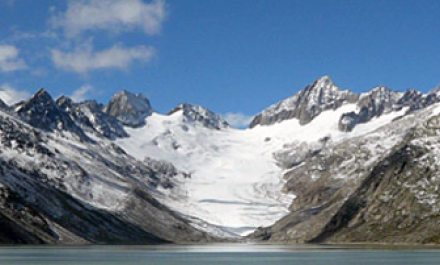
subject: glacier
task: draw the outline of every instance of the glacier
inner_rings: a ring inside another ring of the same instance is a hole
[[[223,128],[219,130],[212,130],[196,122],[188,124],[182,110],[174,112],[170,115],[153,114],[146,119],[143,127],[133,128],[125,127],[129,137],[116,139],[116,143],[129,154],[140,160],[150,157],[171,163],[186,174],[179,179],[179,184],[175,189],[164,190],[158,200],[183,215],[196,217],[234,234],[243,236],[252,232],[259,227],[269,226],[289,213],[289,206],[295,198],[294,194],[281,192],[285,183],[284,177],[286,170],[279,166],[275,154],[283,149],[287,144],[297,142],[317,143],[325,138],[335,142],[366,134],[386,124],[405,113],[405,109],[375,118],[367,124],[361,124],[350,132],[344,132],[338,129],[339,118],[345,113],[356,110],[356,104],[346,104],[335,110],[326,110],[306,125],[301,125],[298,119],[287,120],[268,126],[257,125],[253,128],[245,129]]]

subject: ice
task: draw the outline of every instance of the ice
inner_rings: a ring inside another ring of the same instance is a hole
[[[190,178],[180,179],[181,186],[177,189],[159,199],[164,203],[182,214],[199,218],[213,225],[226,228],[231,232],[243,235],[253,231],[258,227],[271,225],[289,212],[288,208],[295,196],[281,192],[284,184],[283,176],[285,172],[277,166],[273,154],[286,144],[294,141],[314,143],[327,136],[336,141],[365,134],[374,130],[402,114],[404,110],[373,119],[370,123],[358,125],[352,133],[338,131],[338,122],[342,114],[356,109],[356,104],[347,104],[335,110],[324,111],[307,125],[303,126],[295,119],[289,120],[269,126],[257,126],[252,129],[239,130],[230,128],[219,130],[213,130],[196,123],[187,123],[181,111],[176,112],[169,116],[155,113],[146,119],[146,125],[140,128],[125,127],[130,137],[118,139],[116,142],[128,152],[139,160],[143,160],[147,157],[170,162],[179,169],[190,174]]]

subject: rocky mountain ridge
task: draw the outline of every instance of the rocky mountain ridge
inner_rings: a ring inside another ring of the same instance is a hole
[[[301,125],[308,124],[323,111],[332,109],[334,110],[344,105],[355,104],[357,108],[353,111],[345,113],[340,117],[339,128],[342,131],[351,131],[358,124],[365,123],[374,118],[393,111],[398,111],[404,108],[408,108],[408,112],[417,110],[423,108],[440,101],[438,94],[435,89],[427,94],[414,90],[410,89],[404,92],[400,92],[392,90],[384,86],[377,87],[368,92],[359,94],[354,93],[348,90],[342,90],[333,83],[329,76],[325,76],[318,79],[295,95],[276,104],[263,111],[252,119],[250,127],[270,125],[291,119],[297,119]]]
[[[293,96],[271,107],[255,117],[250,129],[242,130],[232,129],[223,118],[211,111],[197,105],[181,104],[166,114],[155,113],[147,97],[124,91],[118,93],[105,105],[92,100],[77,103],[64,96],[55,100],[42,88],[30,99],[11,106],[0,105],[0,222],[6,229],[0,232],[0,243],[59,244],[140,244],[205,242],[234,239],[252,232],[246,239],[288,243],[320,242],[331,243],[362,242],[423,244],[440,243],[440,232],[437,228],[439,204],[438,182],[440,105],[437,89],[427,94],[412,90],[397,92],[382,86],[360,95],[339,88],[325,75]]]
[[[409,115],[364,136],[337,143],[330,143],[314,155],[307,158],[299,165],[293,165],[285,176],[287,180],[285,191],[293,191],[297,196],[291,207],[291,213],[270,227],[257,230],[252,236],[259,239],[277,242],[291,242],[302,243],[307,242],[350,243],[433,244],[439,244],[439,231],[436,224],[439,222],[438,211],[437,167],[439,122],[440,113],[437,105]]]
[[[323,111],[330,109],[336,109],[346,102],[351,103],[356,102],[359,96],[347,90],[343,91],[332,82],[329,76],[325,76],[316,80],[316,81],[309,85],[292,97],[284,100],[270,107],[262,112],[254,118],[250,125],[251,129],[257,125],[270,125],[284,120],[296,118],[303,125],[308,123]]]
[[[146,112],[138,106],[131,109],[132,101],[121,101],[122,107],[111,101],[108,108],[93,101],[75,103],[66,97],[61,97],[55,102],[46,90],[41,89],[32,98],[0,111],[0,158],[1,186],[0,220],[4,228],[0,234],[0,243],[41,244],[153,244],[171,242],[206,242],[217,238],[195,227],[203,221],[186,218],[174,212],[159,202],[155,197],[161,196],[161,190],[171,189],[176,183],[175,178],[182,173],[170,165],[150,158],[139,162],[111,141],[118,137],[128,137],[121,121],[104,112],[113,108],[121,111],[123,116],[128,109],[130,117],[145,115]]]

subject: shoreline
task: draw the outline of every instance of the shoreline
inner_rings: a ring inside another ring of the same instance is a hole
[[[138,250],[153,251],[169,251],[174,250],[178,252],[229,252],[241,252],[238,250],[249,250],[267,252],[277,252],[277,250],[281,252],[298,251],[363,251],[361,250],[370,251],[388,251],[411,250],[440,250],[440,245],[431,244],[427,245],[419,244],[397,244],[375,243],[347,243],[335,244],[331,243],[315,244],[288,244],[272,243],[250,242],[223,242],[219,243],[212,243],[166,244],[152,245],[132,244],[43,244],[41,245],[37,244],[33,245],[25,244],[10,244],[0,245],[0,250],[3,249],[113,249],[130,250],[134,251]]]

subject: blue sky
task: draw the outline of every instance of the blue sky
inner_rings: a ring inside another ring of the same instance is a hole
[[[0,86],[6,90],[0,96],[11,102],[27,96],[43,86],[55,97],[65,93],[79,100],[92,98],[104,103],[117,91],[124,89],[145,94],[159,112],[167,112],[181,102],[199,104],[222,114],[235,113],[238,124],[270,105],[295,93],[320,76],[329,75],[338,86],[358,92],[366,91],[378,85],[384,85],[397,90],[413,88],[426,92],[440,84],[440,1],[433,0],[405,1],[321,0],[300,1],[290,0],[156,0],[44,0],[0,0]]]

